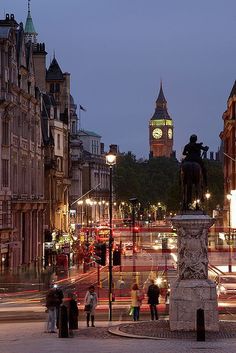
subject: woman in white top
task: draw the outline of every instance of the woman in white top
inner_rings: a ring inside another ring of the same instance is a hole
[[[95,310],[98,303],[98,300],[97,295],[95,292],[95,287],[92,285],[91,285],[88,290],[85,296],[84,300],[86,316],[87,323],[87,327],[89,327],[90,317],[91,319],[92,327],[95,327],[94,323],[95,315]]]

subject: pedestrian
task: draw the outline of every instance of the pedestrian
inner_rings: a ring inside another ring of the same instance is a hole
[[[77,301],[76,301],[73,293],[71,292],[69,293],[68,294],[68,313],[69,331],[69,335],[72,336],[73,336],[73,330],[79,329],[78,328],[78,316],[79,312],[78,310]]]
[[[140,313],[140,308],[142,303],[143,297],[142,291],[139,288],[137,283],[133,284],[131,292],[131,306],[133,313],[133,320],[138,322]]]
[[[57,286],[59,285],[55,284],[54,283],[55,294],[57,299],[56,310],[56,327],[59,328],[59,319],[60,307],[63,301],[64,296],[63,293],[62,289]]]
[[[148,299],[148,303],[150,308],[151,320],[158,320],[158,313],[157,306],[159,303],[159,299],[160,291],[159,287],[155,284],[154,280],[150,280],[151,284],[149,285],[147,293]]]
[[[86,293],[84,300],[85,307],[84,310],[86,313],[87,328],[89,325],[89,324],[91,318],[91,326],[94,327],[95,327],[94,323],[95,319],[95,311],[98,301],[97,295],[95,291],[95,287],[92,285],[91,285]]]
[[[57,310],[57,307],[58,299],[55,292],[55,288],[50,288],[46,296],[46,304],[48,315],[47,328],[47,332],[51,333],[55,333],[56,331]]]

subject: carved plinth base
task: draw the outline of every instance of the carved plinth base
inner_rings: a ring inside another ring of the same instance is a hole
[[[196,323],[197,309],[203,309],[205,318],[205,327],[206,331],[219,331],[219,325],[217,301],[216,284],[209,280],[178,280],[171,286],[171,292],[169,312],[170,327],[171,331],[189,331],[196,330],[197,326]]]
[[[170,317],[170,330],[196,330],[197,325],[196,320],[198,309],[203,309],[205,316],[205,329],[208,331],[219,331],[218,313],[216,289],[216,285],[212,281],[208,280],[208,233],[209,227],[215,222],[212,218],[198,212],[189,213],[175,216],[172,220],[172,224],[176,228],[178,240],[177,242],[178,258],[177,266],[178,270],[177,281],[171,286],[171,291],[169,311]]]

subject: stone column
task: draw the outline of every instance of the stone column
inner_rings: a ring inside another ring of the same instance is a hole
[[[219,331],[219,326],[216,287],[215,283],[208,279],[208,231],[210,227],[214,222],[212,218],[196,211],[191,213],[175,216],[172,220],[173,227],[177,229],[178,243],[178,274],[176,282],[171,287],[169,318],[170,322],[170,328],[172,331],[177,330],[182,330],[187,331],[196,330],[196,318],[198,309],[203,309],[205,316],[205,327],[206,331]]]

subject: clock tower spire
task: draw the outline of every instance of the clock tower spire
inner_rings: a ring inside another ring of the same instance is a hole
[[[163,91],[162,82],[161,80],[159,94],[156,102],[156,106],[155,111],[152,117],[149,122],[149,137],[150,153],[150,157],[171,157],[173,152],[173,121],[168,112],[167,105],[167,101],[165,97]]]

